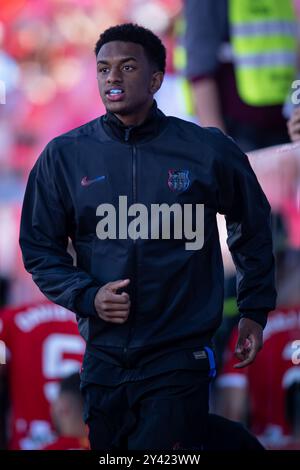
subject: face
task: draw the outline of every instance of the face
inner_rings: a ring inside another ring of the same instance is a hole
[[[117,41],[112,41],[102,46],[97,57],[97,76],[100,95],[106,110],[114,113],[122,120],[129,118],[136,120],[143,119],[143,113],[147,113],[152,103],[154,93],[160,88],[163,78],[163,73],[155,71],[154,67],[149,61],[141,45],[129,42]]]

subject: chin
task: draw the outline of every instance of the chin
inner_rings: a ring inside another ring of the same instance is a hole
[[[130,108],[126,104],[121,102],[117,102],[113,103],[110,102],[106,104],[106,110],[113,113],[121,115],[127,115],[129,112],[130,114]]]

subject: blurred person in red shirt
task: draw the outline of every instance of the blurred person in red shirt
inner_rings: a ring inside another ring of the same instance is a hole
[[[270,450],[300,450],[300,382],[299,377],[295,378],[295,382],[291,382],[291,384],[286,391],[285,400],[285,404],[286,418],[290,425],[292,430],[292,434],[286,438],[280,443],[271,444],[269,447]]]
[[[243,422],[249,421],[250,430],[268,447],[281,446],[289,442],[292,434],[292,427],[286,416],[285,404],[287,397],[288,390],[293,383],[300,383],[300,373],[299,346],[297,351],[297,345],[300,339],[300,308],[293,308],[279,309],[269,314],[268,323],[264,331],[264,347],[258,355],[255,363],[243,369],[239,369],[233,352],[238,333],[237,328],[233,333],[225,357],[225,364],[222,373],[217,381],[218,391],[218,401],[217,412],[230,419]]]
[[[56,397],[58,390],[58,382],[64,377],[75,371],[79,371],[85,347],[85,342],[79,335],[75,317],[73,313],[62,307],[46,301],[30,305],[24,305],[14,308],[7,308],[0,313],[0,339],[6,347],[6,366],[4,357],[0,366],[0,373],[1,381],[7,380],[8,384],[10,408],[8,419],[8,447],[15,450],[24,449],[37,449],[53,441],[54,435],[50,414],[50,403]]]
[[[295,377],[295,382],[291,382],[290,386],[286,392],[286,398],[285,402],[286,408],[286,417],[292,429],[292,434],[289,440],[285,442],[283,446],[275,448],[278,450],[300,450],[300,382],[299,377]],[[300,364],[300,355],[298,349],[298,361]]]
[[[51,414],[54,426],[58,434],[56,441],[49,445],[44,447],[43,450],[90,450],[86,426],[83,420],[83,402],[80,390],[80,377],[78,373],[74,373],[61,381],[57,398],[51,403]]]

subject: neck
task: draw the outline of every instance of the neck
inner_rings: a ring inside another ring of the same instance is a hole
[[[146,103],[146,105],[136,112],[136,113],[128,115],[122,115],[115,113],[114,112],[115,115],[126,127],[137,126],[143,123],[146,119],[153,104],[153,98],[150,102]]]
[[[132,144],[145,141],[151,139],[160,133],[168,121],[165,116],[157,107],[155,100],[151,104],[151,108],[144,114],[142,118],[138,120],[122,121],[120,119],[117,115],[109,111],[105,115],[101,117],[101,123],[106,134],[116,140]]]

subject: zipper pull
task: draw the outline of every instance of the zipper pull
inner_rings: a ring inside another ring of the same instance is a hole
[[[129,139],[130,131],[131,129],[130,128],[126,128],[125,131],[125,141],[128,141]]]
[[[123,139],[127,142],[129,139],[131,130],[132,130],[134,126],[130,126],[130,127],[125,128],[125,139]]]

